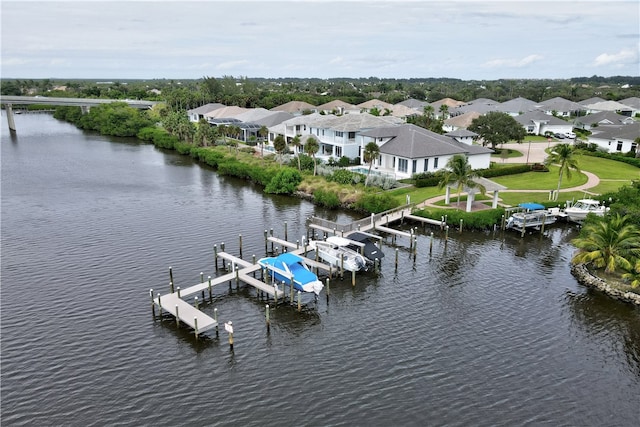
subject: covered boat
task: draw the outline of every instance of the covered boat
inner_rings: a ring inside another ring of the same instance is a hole
[[[363,254],[367,261],[371,263],[375,262],[375,260],[381,261],[385,256],[381,249],[374,243],[372,235],[361,232],[353,232],[347,236],[345,240],[349,241],[347,247]]]
[[[548,225],[556,222],[560,210],[557,208],[546,209],[544,205],[533,203],[523,203],[518,206],[518,210],[512,213],[508,219],[506,224],[506,228],[514,228],[521,231],[524,229],[529,227],[538,228],[544,225]]]
[[[303,258],[297,255],[290,253],[284,253],[274,257],[269,257],[263,258],[258,261],[259,265],[267,269],[272,280],[279,283],[284,281],[287,285],[291,283],[293,277],[294,289],[304,292],[312,292],[318,295],[323,288],[323,284],[304,262]]]
[[[333,266],[339,268],[343,268],[348,271],[358,271],[366,267],[366,261],[363,255],[348,247],[349,240],[338,236],[331,236],[325,241],[310,241],[310,247],[316,251],[320,259]]]
[[[602,205],[601,205],[599,201],[592,199],[580,199],[574,204],[564,209],[565,214],[568,216],[569,220],[576,222],[582,222],[590,212],[598,216],[602,216],[610,209]]]

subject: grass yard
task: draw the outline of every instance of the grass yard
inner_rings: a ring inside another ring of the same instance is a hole
[[[519,157],[523,157],[524,155],[523,153],[517,150],[509,149],[497,149],[495,154],[490,155],[494,159],[515,158]],[[506,150],[506,155],[502,152],[505,152]]]
[[[557,188],[559,173],[559,168],[553,165],[549,167],[549,172],[528,172],[520,174],[492,178],[493,181],[505,186],[509,189],[518,190],[551,190]],[[579,174],[573,171],[570,181],[565,173],[563,177],[561,188],[569,188],[585,184],[588,180],[587,176],[581,173]]]
[[[629,164],[612,160],[597,157],[582,155],[576,156],[580,170],[585,170],[594,173],[601,179],[626,179],[624,180],[640,179],[640,169]]]

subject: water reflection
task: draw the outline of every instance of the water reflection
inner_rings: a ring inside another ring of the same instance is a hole
[[[613,300],[601,292],[587,288],[584,293],[578,293],[567,291],[565,295],[567,302],[576,325],[580,328],[581,333],[592,337],[590,341],[602,348],[604,353],[611,353],[612,351],[625,360],[629,371],[640,378],[640,311],[631,304]]]

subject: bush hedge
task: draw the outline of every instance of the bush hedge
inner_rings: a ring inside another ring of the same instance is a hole
[[[495,224],[500,224],[505,211],[502,207],[497,209],[489,209],[470,213],[455,209],[424,209],[413,212],[414,215],[437,220],[441,220],[442,217],[447,216],[447,223],[452,227],[458,227],[462,218],[463,222],[463,228],[468,229],[472,229],[483,230],[492,229]]]

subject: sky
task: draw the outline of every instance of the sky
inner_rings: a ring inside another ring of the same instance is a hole
[[[27,79],[197,79],[205,76],[331,78],[349,77],[410,78],[446,77],[467,80],[493,80],[515,78],[565,78],[589,76],[640,76],[640,0],[580,1],[499,0],[395,1],[366,0],[257,1],[141,1],[59,1],[1,0],[1,77]]]

